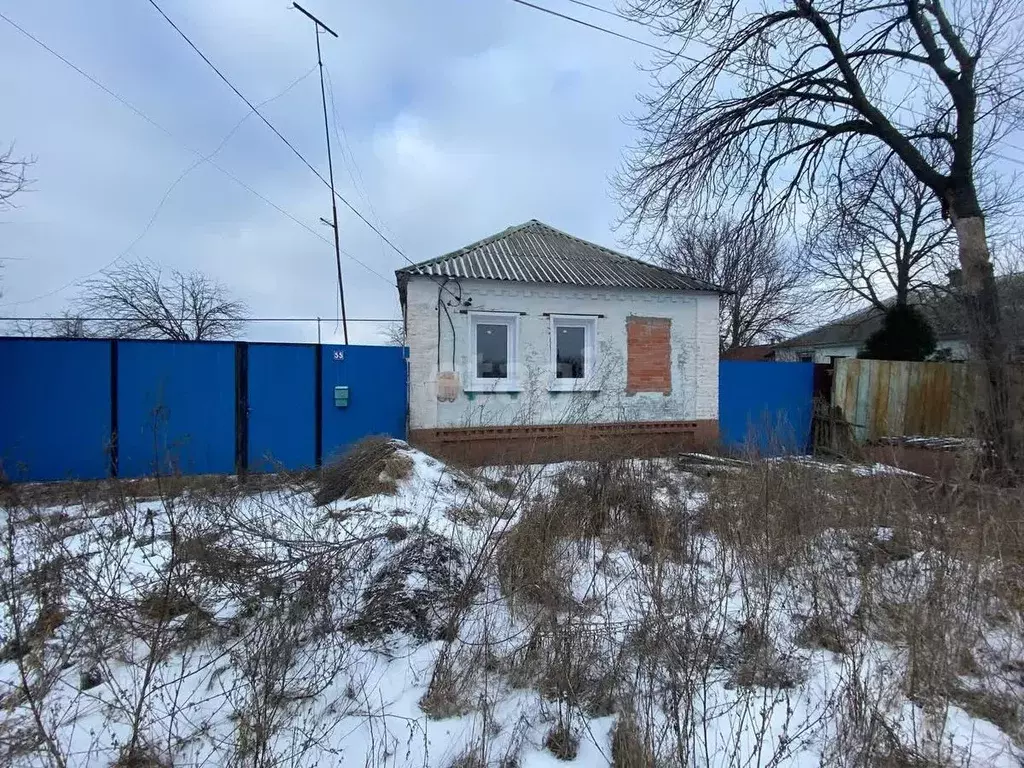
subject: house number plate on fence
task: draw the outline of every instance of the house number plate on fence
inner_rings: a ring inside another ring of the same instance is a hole
[[[334,361],[344,361],[344,351],[334,351],[333,356]]]

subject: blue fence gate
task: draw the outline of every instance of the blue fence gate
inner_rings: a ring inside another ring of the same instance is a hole
[[[367,435],[382,434],[405,439],[407,374],[404,348],[227,342],[186,342],[92,339],[42,339],[0,338],[0,470],[8,479],[20,481],[138,477],[159,471],[194,474],[312,468]]]
[[[719,365],[719,429],[723,446],[736,451],[752,451],[762,455],[777,455],[809,452],[811,448],[814,380],[814,367],[812,363],[732,361],[721,361]]]

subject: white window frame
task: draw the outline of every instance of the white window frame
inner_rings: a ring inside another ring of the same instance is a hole
[[[595,375],[598,368],[597,339],[597,315],[561,315],[551,314],[550,319],[550,368],[551,376],[550,391],[563,392],[598,391],[600,388]],[[584,354],[584,377],[576,379],[557,378],[557,330],[562,327],[582,327],[585,331]]]
[[[467,359],[469,368],[465,390],[469,392],[517,392],[521,390],[519,379],[519,313],[505,312],[474,311],[467,313],[469,328],[468,338],[469,342]],[[508,376],[504,378],[477,378],[477,324],[503,324],[507,326],[508,365]]]

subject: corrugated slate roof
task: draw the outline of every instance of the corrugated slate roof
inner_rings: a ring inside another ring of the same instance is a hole
[[[833,322],[791,338],[778,346],[799,347],[862,345],[871,334],[882,327],[884,312],[872,306],[855,311]],[[921,311],[938,339],[943,340],[967,338],[967,319],[962,297],[954,291],[921,290],[910,294],[909,301]],[[997,277],[996,282],[1004,330],[1010,340],[1024,339],[1024,274],[1010,274]],[[890,298],[883,302],[890,307],[894,300]]]
[[[485,279],[587,286],[722,292],[720,288],[704,281],[636,259],[575,237],[536,220],[530,220],[448,254],[396,271],[401,290],[408,277],[414,275],[470,279]]]

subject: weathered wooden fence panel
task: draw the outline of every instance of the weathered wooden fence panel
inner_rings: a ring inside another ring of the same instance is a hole
[[[842,359],[837,360],[833,382],[832,400],[852,426],[854,435],[858,441],[868,441],[890,436],[967,436],[971,426],[971,391],[973,378],[969,364]]]

